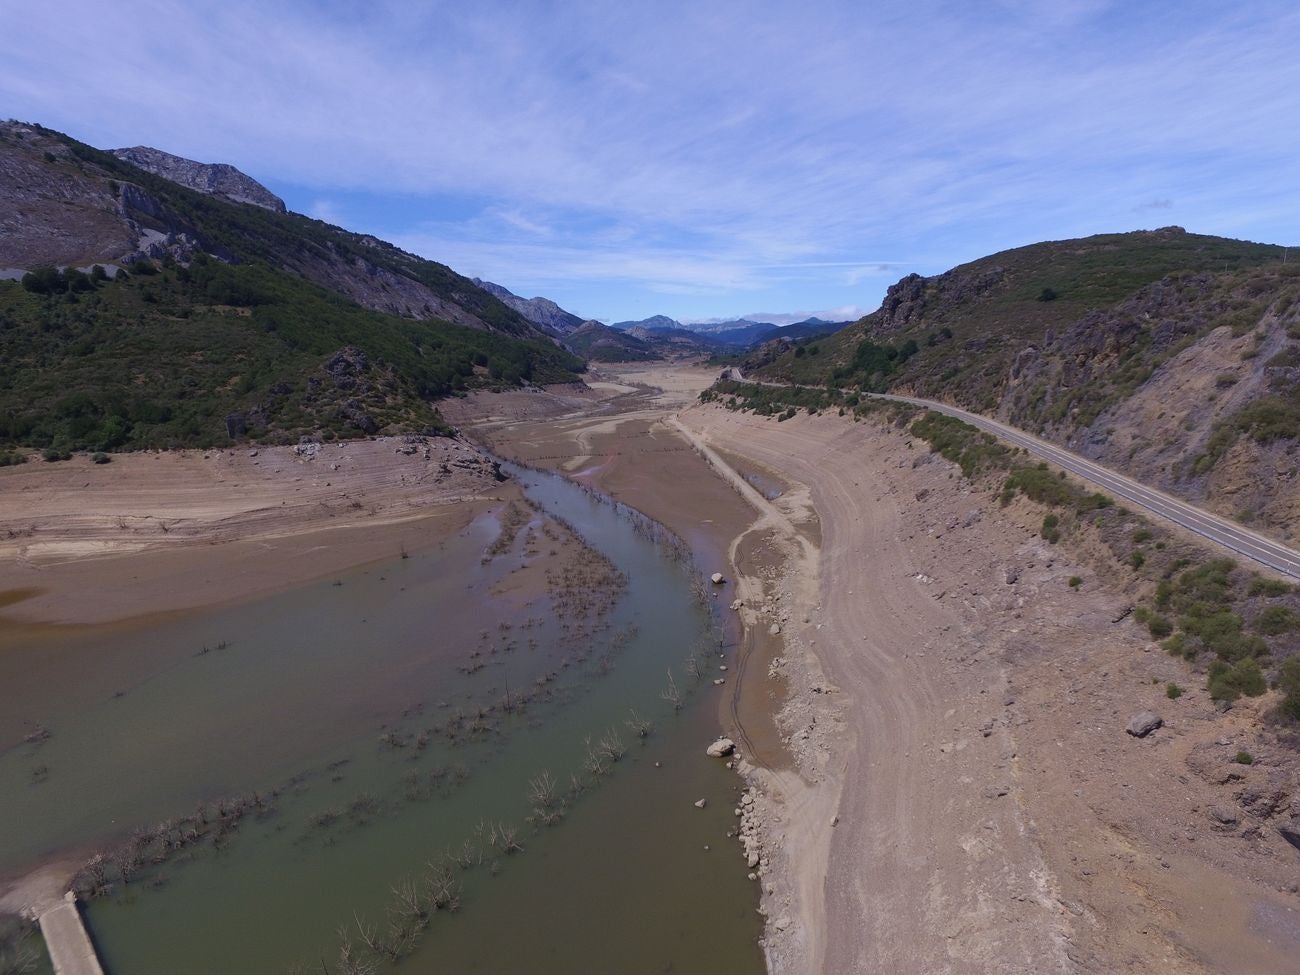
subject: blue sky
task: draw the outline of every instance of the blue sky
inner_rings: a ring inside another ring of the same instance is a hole
[[[385,239],[528,296],[546,294],[578,314],[610,321],[664,313],[680,319],[819,314],[844,319],[876,308],[887,286],[907,272],[933,273],[995,251],[1039,240],[1178,224],[1196,232],[1294,244],[1300,211],[1300,3],[1053,0],[874,3],[654,2],[476,3],[133,2],[127,10],[74,0],[58,4],[17,2],[0,34],[0,115],[40,122],[102,147],[147,144],[204,161],[230,161],[284,197],[290,207]]]

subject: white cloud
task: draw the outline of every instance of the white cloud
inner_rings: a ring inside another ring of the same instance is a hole
[[[344,213],[336,203],[326,198],[320,198],[313,201],[306,211],[306,215],[337,226],[345,226],[347,218]]]
[[[0,103],[100,145],[154,144],[195,158],[225,160],[270,183],[301,187],[322,205],[350,190],[454,203],[455,217],[381,218],[403,245],[496,281],[618,282],[660,293],[751,296],[755,305],[780,292],[806,308],[822,288],[827,299],[867,300],[906,269],[934,270],[1018,243],[1132,226],[1134,202],[1179,200],[1178,218],[1191,229],[1276,237],[1300,220],[1300,195],[1290,177],[1297,140],[1288,119],[1300,117],[1300,10],[1285,2],[1117,5],[1095,0],[1002,0],[995,6],[921,2],[821,7],[815,14],[781,3],[513,4],[337,6],[216,2],[137,2],[130,27],[105,45],[97,5],[75,1],[28,11],[0,35]],[[86,91],[112,92],[110,101],[87,99]]]

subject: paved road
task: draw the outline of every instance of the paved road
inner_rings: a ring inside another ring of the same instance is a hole
[[[1049,461],[1114,495],[1155,515],[1179,525],[1237,554],[1292,578],[1300,579],[1300,552],[1249,530],[1240,525],[1157,490],[1067,450],[1000,422],[947,404],[910,397],[879,394],[879,398],[912,404],[960,419]],[[781,386],[775,382],[762,385]]]

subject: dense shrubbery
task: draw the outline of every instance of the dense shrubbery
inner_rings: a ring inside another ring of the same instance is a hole
[[[1233,665],[1223,660],[1215,660],[1209,665],[1207,687],[1213,700],[1235,701],[1241,696],[1258,697],[1266,692],[1267,686],[1263,673],[1257,661],[1252,658],[1244,658]]]
[[[857,345],[852,358],[847,365],[833,371],[830,378],[831,386],[854,386],[871,391],[883,391],[887,379],[902,368],[920,349],[915,340],[909,339],[899,345],[880,345],[867,338]],[[802,355],[804,350],[801,346],[796,351],[796,355]],[[810,351],[814,356],[819,349],[816,345]]]
[[[325,360],[345,346],[360,349],[371,363],[375,389],[384,393],[378,429],[445,430],[431,401],[472,387],[569,380],[582,368],[582,362],[551,343],[367,311],[340,297],[261,264],[227,265],[200,255],[189,268],[175,265],[100,284],[86,293],[50,292],[0,281],[0,330],[5,338],[0,363],[0,441],[61,451],[216,445],[229,442],[227,416],[249,414],[263,421],[250,432],[269,438],[292,438],[306,434],[357,435],[355,393],[319,375]]]

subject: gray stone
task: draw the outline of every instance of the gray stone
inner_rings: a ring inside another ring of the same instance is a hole
[[[725,737],[721,737],[706,748],[706,754],[710,757],[724,757],[731,754],[735,749],[735,743],[730,739]]]
[[[1163,725],[1163,719],[1152,711],[1144,711],[1136,714],[1130,719],[1125,729],[1128,734],[1140,738],[1144,738]]]

